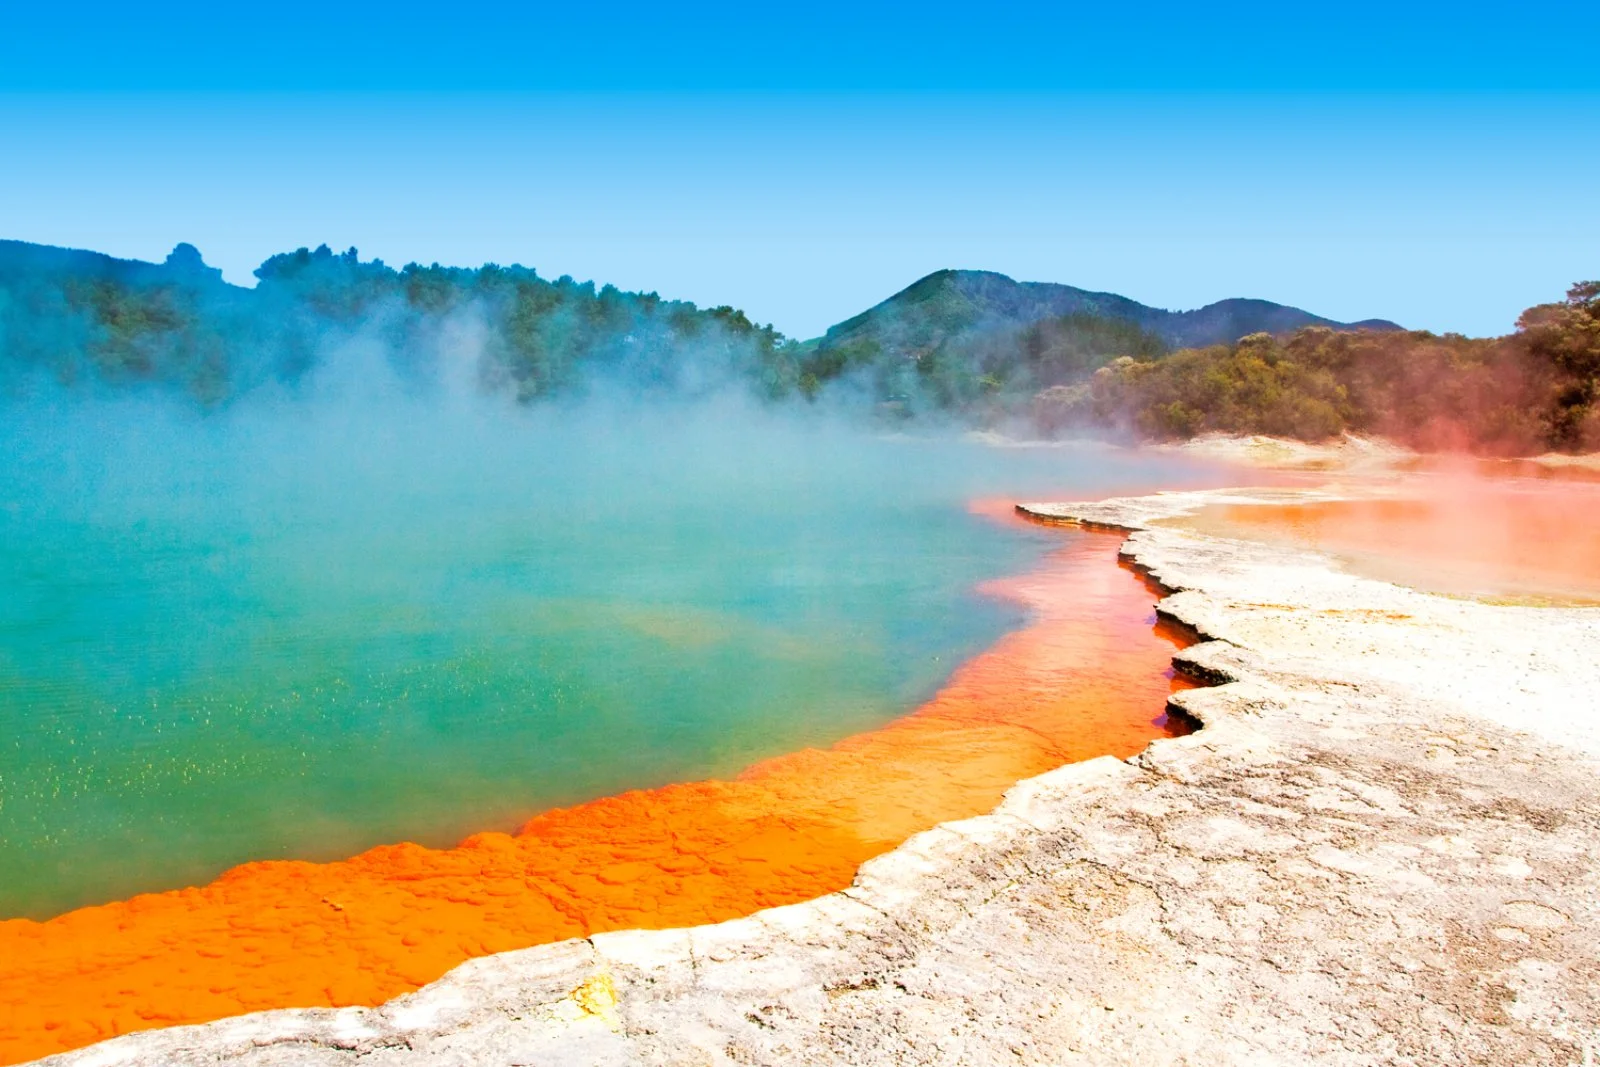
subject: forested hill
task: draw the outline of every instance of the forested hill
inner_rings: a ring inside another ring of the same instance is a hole
[[[196,283],[222,285],[221,271],[206,266],[199,252],[192,245],[179,244],[163,264],[121,259],[93,251],[70,249],[11,240],[0,240],[0,282],[10,291],[38,282],[76,279],[86,282],[99,281],[127,285],[192,284]]]
[[[270,382],[293,386],[341,350],[357,344],[384,348],[396,373],[420,380],[437,373],[448,346],[453,365],[469,343],[478,387],[528,400],[589,389],[602,379],[627,390],[701,391],[738,386],[770,401],[832,399],[907,417],[934,412],[983,423],[1022,409],[1042,389],[1082,380],[1115,357],[1158,358],[1174,347],[1328,322],[1299,310],[1261,301],[1232,300],[1190,312],[1166,312],[1114,295],[972,271],[940,271],[812,342],[796,343],[728,306],[708,308],[562,277],[550,281],[526,266],[458,268],[412,264],[398,269],[325,246],[272,256],[258,270],[254,289],[230,285],[187,243],[158,265],[95,253],[0,240],[0,389],[45,381],[85,388],[162,388],[186,392],[204,405],[217,405]]]
[[[811,393],[838,379],[861,382],[874,394],[914,411],[927,409],[958,410],[990,419],[1019,407],[1038,391],[1079,381],[1121,355],[1153,360],[1179,347],[1228,342],[1258,331],[1282,332],[1319,324],[1338,329],[1399,330],[1395,324],[1379,320],[1344,324],[1263,300],[1231,299],[1182,313],[1156,309],[1122,296],[1049,283],[1019,282],[994,272],[945,270],[929,275],[867,311],[829,329],[823,337],[806,345],[800,361],[800,388]]]
[[[522,266],[467,269],[411,264],[399,269],[325,246],[272,256],[258,270],[254,289],[228,285],[192,245],[180,244],[162,265],[122,260],[96,253],[0,241],[0,392],[30,392],[45,383],[81,389],[155,389],[185,393],[207,407],[269,384],[295,389],[318,367],[351,350],[382,351],[394,378],[420,389],[467,364],[479,390],[507,392],[524,401],[583,390],[606,378],[631,391],[703,391],[738,384],[775,398],[792,393],[797,379],[788,343],[771,327],[758,327],[732,307],[708,308],[562,277],[551,281]]]
[[[961,424],[1050,433],[1099,432],[1134,438],[1181,438],[1204,432],[1272,433],[1315,439],[1351,430],[1380,433],[1422,446],[1505,452],[1600,449],[1600,282],[1579,283],[1559,302],[1530,308],[1507,337],[1479,339],[1402,330],[1387,322],[1338,323],[1266,301],[1228,300],[1189,312],[1161,311],[1123,297],[973,271],[938,271],[812,342],[795,342],[729,306],[710,307],[492,264],[473,269],[410,264],[398,269],[324,246],[272,256],[258,270],[254,289],[230,285],[187,243],[159,264],[0,240],[0,398],[64,389],[82,392],[162,391],[217,408],[257,389],[316,389],[321,367],[339,365],[329,380],[424,391],[441,386],[504,395],[529,403],[605,388],[627,395],[691,396],[736,389],[773,404],[830,404],[888,421],[933,417]]]
[[[1390,331],[1339,332],[1312,325],[1281,336],[1262,331],[1228,343],[1178,351],[1157,359],[1119,357],[1082,382],[1043,389],[1033,400],[1034,423],[1043,432],[1098,429],[1142,439],[1183,439],[1210,432],[1281,435],[1316,441],[1346,432],[1377,433],[1423,449],[1523,455],[1548,451],[1600,452],[1600,281],[1573,284],[1564,300],[1530,307],[1519,318],[1515,332],[1496,339]]]
[[[870,309],[829,329],[818,347],[839,347],[872,338],[888,346],[915,349],[934,347],[964,333],[1025,328],[1045,319],[1084,315],[1115,319],[1140,327],[1173,349],[1227,343],[1256,332],[1282,333],[1312,325],[1341,329],[1399,330],[1398,324],[1377,319],[1345,324],[1292,307],[1255,299],[1226,299],[1195,310],[1176,312],[1151,307],[1117,294],[1089,291],[1058,283],[1019,282],[996,272],[946,269],[928,275]]]

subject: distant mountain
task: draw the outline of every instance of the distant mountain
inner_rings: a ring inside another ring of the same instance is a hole
[[[414,389],[471,385],[528,401],[585,390],[601,380],[627,391],[683,394],[743,383],[775,401],[794,392],[797,383],[788,341],[729,306],[708,308],[562,277],[547,281],[529,267],[489,265],[473,269],[409,264],[399,270],[324,246],[273,255],[257,269],[254,289],[227,284],[192,245],[179,244],[162,264],[120,259],[95,252],[0,240],[0,396],[33,394],[43,389],[108,390],[152,389],[186,394],[204,407],[216,407],[262,386],[296,389],[313,370],[355,347],[384,354],[388,376]]]
[[[1321,326],[1339,331],[1366,330],[1395,332],[1403,331],[1403,327],[1389,320],[1367,319],[1349,323],[1332,320],[1296,308],[1258,299],[1230,298],[1194,310],[1181,312],[1163,312],[1156,309],[1147,309],[1157,316],[1167,316],[1148,326],[1170,340],[1174,347],[1185,348],[1232,342],[1254,333],[1284,334],[1309,326]]]
[[[1047,283],[1020,283],[994,272],[936,272],[812,342],[792,342],[729,306],[709,308],[562,278],[547,280],[525,266],[461,268],[409,264],[400,269],[323,246],[271,256],[257,271],[254,289],[227,284],[191,244],[179,244],[162,264],[120,259],[94,252],[0,240],[0,393],[38,388],[44,380],[71,387],[176,389],[211,407],[269,383],[297,386],[312,370],[352,344],[382,347],[394,372],[417,385],[438,378],[460,353],[446,351],[464,328],[481,338],[474,371],[479,387],[509,391],[524,401],[586,390],[598,382],[638,392],[700,392],[742,384],[767,401],[826,399],[911,416],[925,412],[985,423],[1024,409],[1042,389],[1081,383],[1117,357],[1158,361],[1177,348],[1232,341],[1255,332],[1285,333],[1309,325],[1352,328],[1293,308],[1256,300],[1228,300],[1186,313],[1151,308],[1124,297]],[[1352,325],[1393,330],[1393,323],[1371,322]]]
[[[77,279],[84,281],[104,281],[127,286],[149,286],[183,283],[194,283],[223,285],[220,270],[206,266],[199,252],[192,244],[180,243],[162,264],[122,259],[98,252],[34,244],[20,241],[0,239],[0,281],[13,286]]]
[[[1308,326],[1324,326],[1338,330],[1401,330],[1400,325],[1375,318],[1353,323],[1338,322],[1292,307],[1255,299],[1227,299],[1190,311],[1175,312],[1151,307],[1117,294],[1090,291],[1058,283],[1020,282],[993,271],[941,270],[925,277],[867,311],[834,326],[817,343],[820,349],[841,347],[869,337],[889,346],[910,350],[936,346],[958,334],[1022,328],[1047,319],[1073,315],[1089,315],[1126,321],[1156,336],[1173,349],[1232,342],[1254,332],[1284,333]]]
[[[984,420],[1015,410],[1040,390],[1086,380],[1094,371],[1120,356],[1156,361],[1173,350],[1233,342],[1256,332],[1287,333],[1306,326],[1393,331],[1401,328],[1383,320],[1343,323],[1263,300],[1229,299],[1192,311],[1176,312],[1150,307],[1116,294],[1089,291],[1061,284],[1016,281],[994,272],[942,270],[924,278],[872,308],[829,329],[824,336],[802,346],[799,387],[813,396],[838,379],[912,413],[921,410],[961,411]]]

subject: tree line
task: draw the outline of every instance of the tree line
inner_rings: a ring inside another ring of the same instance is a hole
[[[1175,350],[1147,327],[1099,307],[1025,322],[995,320],[937,274],[912,287],[908,308],[864,313],[816,341],[798,342],[728,306],[709,307],[492,264],[473,269],[410,264],[398,269],[324,246],[272,256],[257,269],[255,289],[230,286],[186,244],[158,265],[15,242],[0,242],[0,393],[42,379],[70,387],[117,389],[144,386],[186,393],[202,406],[220,406],[269,382],[292,388],[342,344],[377,344],[400,379],[428,380],[445,348],[472,345],[477,388],[533,403],[611,382],[629,392],[685,394],[740,387],[769,403],[841,402],[895,421],[930,416],[983,427],[1028,425],[1041,434],[1089,433],[1169,441],[1211,432],[1272,434],[1319,441],[1346,432],[1377,433],[1423,449],[1464,449],[1499,454],[1600,449],[1600,282],[1578,283],[1563,300],[1527,309],[1510,336],[1481,339],[1417,331],[1307,327],[1284,334],[1254,333],[1231,343]]]
[[[1418,331],[1338,331],[1312,326],[1281,337],[1258,332],[1231,344],[1178,351],[1153,359],[1130,354],[1115,359],[1083,381],[1042,390],[1033,398],[1031,416],[1047,434],[1087,428],[1151,440],[1178,440],[1206,433],[1268,434],[1318,441],[1347,432],[1378,434],[1424,450],[1460,449],[1499,455],[1600,450],[1600,281],[1574,284],[1564,300],[1527,309],[1510,336],[1480,339]]]

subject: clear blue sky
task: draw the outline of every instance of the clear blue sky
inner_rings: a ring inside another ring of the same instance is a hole
[[[269,253],[324,242],[393,261],[512,262],[708,303],[732,303],[794,335],[809,336],[941,266],[973,267],[1123,293],[1160,307],[1191,307],[1227,296],[1263,296],[1341,318],[1380,316],[1439,331],[1504,332],[1520,309],[1600,272],[1600,76],[1588,7],[1536,3],[1513,14],[1484,6],[1361,2],[1332,5],[809,4],[778,12],[751,5],[160,5],[10,6],[0,17],[0,235],[154,259],[187,239],[238,283]]]

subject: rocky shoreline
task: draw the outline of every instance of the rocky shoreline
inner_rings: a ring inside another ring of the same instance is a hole
[[[612,933],[478,959],[384,1008],[268,1012],[195,1027],[142,1032],[40,1062],[55,1064],[301,1064],[872,1063],[1209,1064],[1226,1063],[1587,1064],[1600,1056],[1600,741],[1600,609],[1510,607],[1435,596],[1344,573],[1320,554],[1148,525],[1208,504],[1336,498],[1332,490],[1185,492],[1090,504],[1025,506],[1032,517],[1130,530],[1122,555],[1168,591],[1159,611],[1202,637],[1174,662],[1212,687],[1176,693],[1173,704],[1205,727],[1124,761],[1105,756],[1019,783],[992,814],[941,826],[866,864],[849,890],[731,922],[687,930]]]

